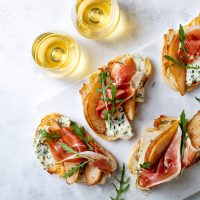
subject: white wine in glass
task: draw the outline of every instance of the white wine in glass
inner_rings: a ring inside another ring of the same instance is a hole
[[[77,30],[84,36],[93,39],[100,39],[105,37],[109,35],[113,32],[117,25],[120,17],[118,4],[116,0],[77,0],[76,5],[73,12],[73,20]]]
[[[62,77],[67,75],[71,73],[77,66],[79,62],[80,56],[80,50],[79,46],[75,40],[71,37],[69,35],[63,34],[49,33],[49,32],[43,34],[36,38],[32,47],[32,55],[36,63],[38,64],[44,69],[48,72],[55,77]]]

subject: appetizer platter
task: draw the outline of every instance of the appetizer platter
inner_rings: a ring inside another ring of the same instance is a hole
[[[129,54],[115,58],[108,58],[108,63],[93,74],[83,80],[76,83],[63,91],[40,103],[37,107],[39,121],[43,118],[36,131],[35,138],[35,151],[41,142],[50,150],[51,146],[47,136],[50,130],[55,134],[55,138],[51,138],[54,145],[55,155],[50,155],[54,168],[43,166],[44,169],[50,173],[54,173],[62,177],[79,165],[84,163],[85,167],[78,170],[67,178],[67,183],[78,183],[73,186],[78,188],[83,199],[91,200],[99,198],[104,199],[110,199],[115,193],[112,183],[116,174],[123,168],[122,173],[125,169],[123,163],[126,167],[126,176],[130,177],[129,189],[124,195],[125,199],[167,199],[183,199],[199,191],[200,179],[200,166],[198,162],[200,143],[200,116],[199,88],[185,94],[187,86],[184,84],[184,93],[177,85],[176,89],[180,91],[181,95],[166,85],[162,78],[163,69],[171,68],[173,63],[168,63],[173,56],[167,52],[164,53],[166,39],[165,35],[163,48],[163,37]],[[68,143],[63,134],[63,129],[75,139],[75,144],[76,149],[72,148],[74,143]],[[110,170],[105,170],[105,162],[102,168],[99,164],[93,169],[95,161],[109,162]],[[84,138],[77,134],[77,126],[79,131],[84,127]],[[185,74],[187,68],[180,68]],[[145,129],[151,127],[154,119],[154,128]],[[177,77],[170,71],[170,76]],[[69,164],[64,164],[66,160],[70,161]],[[55,150],[57,142],[60,146]],[[169,83],[175,83],[173,78]],[[171,160],[173,166],[169,168]],[[81,150],[76,146],[85,148]],[[119,122],[123,117],[123,123]],[[180,70],[179,66],[176,71]]]

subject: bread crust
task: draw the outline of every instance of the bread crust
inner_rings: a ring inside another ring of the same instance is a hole
[[[177,91],[179,91],[177,84],[172,74],[169,69],[170,63],[164,56],[165,55],[169,55],[169,50],[171,45],[175,38],[179,34],[177,30],[169,29],[167,34],[164,34],[164,42],[162,52],[162,75],[165,82],[169,87]],[[187,26],[183,27],[187,29],[192,26],[199,25],[200,25],[200,13],[199,15],[190,21]],[[190,86],[187,86],[186,88],[186,92],[187,92],[191,91],[197,87],[200,83],[195,83]]]
[[[95,90],[97,89],[95,88],[99,88],[102,86],[99,82],[99,75],[101,72],[103,68],[103,70],[108,66],[103,66],[96,72],[90,75],[88,83],[84,83],[82,87],[79,91],[82,99],[83,105],[84,114],[87,121],[89,125],[98,136],[105,140],[109,141],[113,141],[119,139],[118,136],[114,137],[111,138],[106,135],[106,129],[105,120],[101,118],[98,117],[95,111],[95,109],[97,105],[98,99],[100,99],[101,94]],[[122,106],[126,115],[127,116],[129,121],[135,120],[134,119],[134,117],[137,104],[136,101],[136,95],[131,98],[122,104]],[[149,58],[145,58],[145,76],[143,82],[143,87],[151,75],[152,73],[152,66]],[[130,54],[126,54],[122,56],[119,56],[110,61],[109,63],[116,62],[124,62],[131,56]]]
[[[36,130],[34,137],[34,141],[37,141],[39,134],[39,130],[43,129],[45,127],[51,125],[49,124],[50,120],[56,120],[56,121],[63,115],[56,113],[52,113],[47,115],[41,120],[41,121],[39,125]],[[92,138],[92,139],[89,143],[94,149],[98,149],[98,152],[102,153],[104,155],[109,158],[109,159],[112,163],[113,166],[115,166],[114,171],[117,169],[117,162],[115,158],[110,152],[105,149],[96,141]],[[47,173],[53,174],[57,176],[61,177],[67,172],[66,169],[70,167],[67,166],[66,168],[66,163],[59,163],[55,161],[55,163],[45,171],[49,172]],[[75,173],[69,179],[65,179],[68,184],[71,184],[75,182],[78,183],[88,184],[88,180],[86,178],[84,173],[79,174]],[[104,184],[106,179],[111,174],[101,173],[101,177],[92,184]],[[90,135],[87,131],[85,136],[86,138],[90,137]],[[36,145],[34,145],[35,150],[36,149]],[[72,167],[71,165],[70,169]],[[75,181],[73,179],[74,177]]]
[[[198,111],[198,112],[189,122],[187,126],[187,133],[188,133],[191,140],[192,145],[197,149],[200,150],[200,111]]]

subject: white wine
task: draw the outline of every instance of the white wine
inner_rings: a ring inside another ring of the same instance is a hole
[[[64,75],[68,74],[74,70],[78,63],[79,62],[80,52],[78,44],[74,41],[74,39],[67,35],[58,34],[52,33],[45,33],[41,35],[35,40],[35,41],[32,48],[32,53],[33,57],[37,64],[50,71],[55,73]]]
[[[96,39],[104,37],[108,35],[114,30],[118,23],[119,19],[119,10],[117,2],[113,0],[77,0],[76,7],[76,16],[77,14],[76,22],[76,26],[79,32],[86,37]]]

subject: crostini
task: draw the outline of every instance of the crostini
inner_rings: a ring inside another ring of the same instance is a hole
[[[185,169],[189,167],[194,163],[198,161],[200,157],[200,111],[189,121],[187,121],[184,110],[179,118],[169,117],[163,115],[154,121],[154,127],[146,129],[134,147],[129,160],[128,166],[130,172],[136,176],[136,184],[139,189],[143,190],[147,190],[165,182],[171,181],[173,179],[178,177],[181,173]]]
[[[179,30],[170,29],[167,34],[164,35],[164,44],[162,54],[162,72],[164,79],[168,86],[180,92],[181,95],[183,95],[187,92],[192,90],[200,84],[200,15],[192,20],[188,25],[183,27],[182,25],[179,26]]]
[[[106,140],[110,141],[120,139],[129,139],[134,135],[133,130],[131,123],[134,119],[135,111],[137,103],[144,102],[144,86],[146,82],[150,76],[152,72],[152,66],[149,58],[133,55],[128,54],[123,56],[118,57],[111,61],[105,66],[101,68],[94,74],[90,75],[88,83],[85,83],[80,90],[80,92],[82,99],[84,114],[87,121],[89,125],[96,133],[99,136]]]
[[[45,170],[51,174],[54,174],[66,179],[67,184],[79,183],[83,183],[88,185],[103,184],[105,183],[106,178],[110,176],[117,168],[117,162],[112,154],[106,150],[92,138],[89,134],[83,127],[79,127],[76,123],[70,120],[69,118],[57,113],[53,113],[44,117],[41,122],[36,131],[34,140],[34,144],[35,152],[40,163]]]

